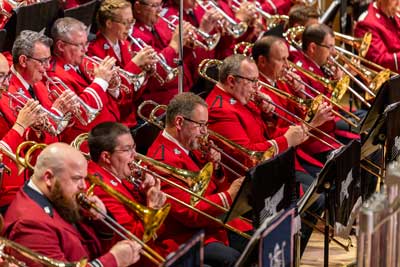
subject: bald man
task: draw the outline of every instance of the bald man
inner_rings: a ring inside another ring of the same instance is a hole
[[[90,260],[89,266],[102,266],[119,267],[128,266],[139,260],[140,245],[132,241],[122,241],[113,246],[109,251],[104,253],[99,239],[95,234],[92,228],[82,222],[79,206],[76,200],[76,195],[86,189],[85,178],[87,174],[87,162],[81,153],[68,145],[63,143],[54,143],[43,150],[39,156],[32,177],[17,194],[5,216],[5,229],[3,234],[12,240],[50,258],[66,262],[73,262],[85,258]],[[95,195],[89,199],[105,212],[105,206]],[[102,230],[103,224],[96,225],[99,215],[94,214],[91,223]],[[32,262],[26,265],[32,266]],[[101,233],[106,233],[106,229]]]

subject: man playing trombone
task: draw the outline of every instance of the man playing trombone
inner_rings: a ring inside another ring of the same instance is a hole
[[[16,242],[50,258],[61,261],[75,262],[86,258],[90,261],[89,266],[128,266],[138,261],[141,248],[135,241],[125,240],[114,245],[108,252],[104,250],[100,241],[90,226],[84,222],[80,211],[80,207],[76,199],[77,194],[84,192],[86,188],[85,178],[87,174],[87,161],[80,152],[66,144],[60,143],[54,143],[43,150],[37,160],[34,172],[30,180],[18,193],[5,216],[5,227],[3,233],[11,240]],[[103,238],[109,234],[103,225],[96,223],[102,216],[93,210],[91,223],[95,225],[97,229],[104,229]],[[105,213],[104,204],[95,195],[88,198]],[[34,262],[28,262],[28,266],[36,266]]]
[[[204,197],[209,200],[225,208],[229,208],[243,181],[243,177],[237,179],[230,184],[224,175],[220,162],[221,155],[213,149],[207,152],[204,159],[199,155],[200,139],[207,133],[208,115],[207,104],[198,96],[191,93],[183,93],[175,96],[169,103],[166,114],[166,127],[158,136],[149,149],[147,155],[174,167],[194,171],[199,171],[207,161],[213,162],[215,171],[205,191]],[[192,209],[176,202],[168,200],[171,205],[171,210],[165,224],[167,229],[164,233],[166,239],[172,238],[179,244],[184,242],[200,229],[205,229],[205,238],[204,263],[211,266],[233,266],[240,255],[239,251],[233,248],[243,249],[233,234],[220,227],[199,213],[205,212],[214,217],[223,216],[223,211],[201,199]],[[188,204],[189,205],[191,196],[179,188],[168,183],[162,183],[162,191]],[[236,219],[234,223],[238,230],[247,231],[251,229],[250,225]],[[187,188],[188,184],[172,177],[170,179]]]
[[[135,148],[136,146],[129,129],[122,124],[114,122],[105,122],[94,127],[90,132],[88,137],[88,141],[91,159],[88,166],[88,172],[92,175],[96,175],[107,185],[123,195],[132,202],[140,203],[152,209],[159,209],[164,205],[166,198],[164,194],[160,191],[160,181],[147,173],[139,174],[132,163],[135,161],[136,153]],[[107,209],[115,219],[119,223],[129,231],[139,238],[143,240],[144,232],[145,222],[140,219],[137,214],[123,203],[99,187],[95,186],[93,193],[103,201]],[[178,247],[172,240],[166,241],[155,239],[158,237],[153,235],[155,242],[150,242],[150,246],[155,248],[158,252],[164,256],[171,252],[175,251]],[[146,266],[151,263],[147,262]]]

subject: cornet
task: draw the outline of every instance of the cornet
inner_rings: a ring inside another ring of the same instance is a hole
[[[156,70],[152,74],[158,81],[161,85],[172,80],[176,77],[178,73],[178,69],[170,67],[166,62],[165,58],[160,54],[156,54],[155,58],[160,66],[163,68],[166,73],[166,77],[167,78],[163,79],[160,74],[159,75]],[[131,31],[128,35],[128,37],[133,44],[135,44],[141,51],[145,46],[149,46],[140,38],[133,37]]]
[[[71,110],[73,114],[79,121],[83,125],[88,125],[96,118],[100,111],[100,109],[95,109],[91,107],[82,100],[76,93],[74,98],[79,105],[80,106]],[[54,101],[59,97],[63,91],[69,90],[72,91],[60,78],[56,77],[50,77],[44,72],[44,77],[46,81],[45,84],[48,90],[49,94],[49,100]],[[81,108],[85,111],[86,118],[85,120],[82,116]]]
[[[226,26],[220,19],[218,22],[221,28],[222,29],[227,31],[229,35],[230,35],[235,38],[239,38],[240,37],[247,31],[248,25],[244,22],[237,23],[237,22],[228,15],[219,7],[211,0],[196,0],[197,4],[205,11],[212,9],[216,10],[223,18],[226,23]]]
[[[203,48],[206,50],[212,50],[217,46],[220,39],[220,33],[216,33],[212,35],[209,34],[195,27],[192,27],[192,29],[190,33],[189,33],[191,37],[191,42],[192,42],[194,46],[198,46]],[[174,32],[176,28],[176,24],[179,19],[176,15],[173,15],[168,18],[166,18],[162,16],[159,17],[168,24],[169,28]]]
[[[145,79],[145,73],[143,72],[137,75],[127,71],[119,67],[114,67],[114,73],[110,81],[109,80],[109,85],[108,89],[111,91],[115,90],[120,89],[128,94],[133,93],[130,87],[122,83],[122,77],[131,84],[133,84],[134,90],[137,91],[140,89]],[[94,70],[98,65],[102,63],[102,59],[95,56],[91,57],[85,56],[86,62],[85,60],[84,69],[91,79],[94,79]]]
[[[66,115],[62,117],[54,114],[42,106],[40,106],[40,112],[45,115],[42,121],[31,128],[41,131],[45,131],[54,136],[60,134],[68,125],[70,118],[71,117]],[[11,93],[7,91],[2,94],[9,98],[9,105],[10,109],[14,111],[16,115],[23,107],[29,99],[24,93],[21,88],[17,93]]]

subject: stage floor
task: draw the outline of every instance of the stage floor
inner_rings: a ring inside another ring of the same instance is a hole
[[[301,260],[300,266],[305,267],[323,266],[324,254],[323,250],[324,248],[324,236],[320,233],[315,230],[314,231],[309,241],[305,251]],[[351,238],[353,246],[349,250],[348,252],[343,248],[333,242],[330,242],[329,261],[329,266],[335,267],[340,266],[346,266],[350,264],[355,262],[356,258],[357,251],[356,247],[357,243],[356,237],[352,234]]]

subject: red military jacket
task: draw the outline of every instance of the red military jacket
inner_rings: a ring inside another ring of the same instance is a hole
[[[206,99],[209,109],[209,128],[236,143],[248,149],[256,151],[265,151],[273,146],[275,150],[275,154],[285,151],[288,147],[287,139],[282,135],[274,139],[269,139],[267,127],[264,123],[261,116],[261,111],[252,103],[245,105],[243,105],[239,102],[236,99],[216,85]]]
[[[113,57],[117,60],[116,64],[125,70],[136,75],[140,74],[143,71],[131,60],[133,55],[130,45],[128,41],[120,41],[118,42],[120,49],[121,58],[116,54],[112,46],[102,33],[98,32],[96,36],[96,39],[91,42],[87,51],[88,56],[94,56],[98,57],[102,59],[108,56]],[[121,117],[120,122],[124,123],[129,127],[134,127],[137,123],[136,117],[137,107],[135,104],[135,102],[141,95],[145,89],[146,80],[144,80],[142,85],[140,89],[135,88],[132,82],[127,79],[122,79],[123,86],[129,91],[129,93],[121,89],[123,95],[124,93],[123,101],[120,101],[118,106],[120,111],[120,115]]]
[[[168,26],[164,21],[159,20],[154,26],[154,28],[158,35],[158,37],[153,36],[152,32],[148,26],[139,21],[136,21],[133,27],[132,36],[142,39],[146,44],[150,46],[163,57],[168,65],[172,68],[177,67],[175,60],[180,58],[173,48],[169,46],[172,35],[171,31]],[[176,77],[172,80],[161,85],[159,81],[153,75],[149,77],[146,90],[143,92],[142,99],[145,100],[151,99],[161,104],[168,104],[174,95],[178,93],[178,78]],[[184,67],[183,91],[189,91],[189,90],[193,84],[192,74],[185,64]],[[161,77],[165,79],[166,74],[159,64],[157,64],[157,72]],[[138,48],[137,45],[132,44],[132,50],[137,52]]]
[[[97,124],[108,121],[119,121],[120,116],[117,101],[102,88],[100,84],[95,81],[91,81],[84,75],[79,73],[71,66],[58,57],[54,57],[52,61],[52,65],[47,74],[51,77],[58,77],[67,87],[73,91],[87,104],[92,108],[101,110],[97,117],[89,125],[85,126],[80,123],[76,119],[73,126],[65,130],[61,137],[63,141],[68,143],[81,133],[87,132]],[[84,74],[84,62],[79,68],[80,72]]]
[[[290,8],[292,5],[291,0],[264,0],[266,1],[261,1],[262,9],[266,12],[270,14],[288,15]]]
[[[135,212],[128,208],[115,198],[106,192],[97,185],[94,189],[94,194],[100,198],[105,205],[107,209],[112,215],[114,219],[126,229],[132,233],[140,239],[142,239],[144,231],[143,224],[141,220]],[[91,160],[88,166],[88,173],[92,175],[98,175],[101,180],[105,183],[134,202],[139,204],[145,202],[145,198],[133,187],[133,185],[125,180],[121,180],[117,178],[112,174]],[[177,250],[180,245],[171,240],[162,240],[158,238],[154,241],[149,241],[148,244],[163,256],[167,256],[169,253]],[[157,231],[157,236],[159,236],[164,227],[162,227]],[[120,239],[118,235],[116,239]]]
[[[204,228],[206,235],[205,240],[205,244],[213,242],[221,242],[227,245],[228,243],[227,233],[222,227],[200,214],[190,209],[183,206],[172,200],[167,200],[171,205],[171,210],[165,222],[165,231],[160,238],[167,239],[174,239],[178,244],[182,244],[192,237],[200,228]],[[178,145],[165,137],[160,133],[149,149],[147,155],[174,167],[194,171],[199,171],[202,166],[198,166],[188,154]],[[232,203],[232,199],[226,189],[228,188],[227,179],[224,179],[222,183],[212,177],[204,196],[211,201],[228,209]],[[190,203],[190,195],[175,187],[163,182],[162,185],[162,191],[179,199],[186,203]],[[211,205],[204,201],[199,201],[195,208],[207,213],[215,217],[223,214],[223,211]],[[250,225],[236,219],[230,223],[241,230],[246,231],[251,229]],[[187,187],[185,183],[171,176],[170,179],[182,186]]]
[[[29,248],[36,252],[56,260],[71,262],[79,261],[83,258],[87,258],[92,263],[88,266],[117,266],[116,258],[110,253],[103,254],[103,250],[99,239],[95,234],[92,228],[81,222],[72,224],[64,220],[53,207],[49,200],[40,193],[30,187],[26,184],[17,194],[15,199],[10,206],[5,216],[4,221],[5,225],[3,235],[9,239]],[[32,262],[28,262],[27,266],[38,266]]]
[[[6,207],[11,203],[14,198],[16,193],[20,190],[25,181],[25,177],[26,173],[24,172],[19,173],[19,171],[15,163],[8,157],[4,153],[0,152],[3,156],[3,164],[10,168],[11,173],[10,174],[3,172],[1,181],[0,190],[0,207]],[[9,129],[7,133],[0,142],[1,149],[7,150],[14,154],[17,147],[20,143],[24,141],[23,137],[19,135],[19,133],[13,129]],[[8,129],[8,126],[5,128]]]
[[[8,124],[8,128],[12,127],[16,120],[18,112],[15,111],[15,107],[22,106],[14,100],[10,101],[8,96],[3,95],[0,101],[0,110]],[[48,94],[47,90],[42,82],[38,82],[32,86],[35,95],[39,101],[41,105],[49,111],[59,116],[61,113],[54,109],[52,109],[52,102],[48,99],[47,94]],[[50,135],[49,133],[44,131],[38,132],[34,131],[32,128],[28,128],[25,132],[24,140],[30,140],[50,144],[58,141],[58,137]],[[14,68],[12,66],[11,71],[12,73],[8,90],[9,93],[16,95],[17,92],[20,92],[28,98],[30,99],[32,98],[27,88],[23,85],[22,80],[18,77]],[[26,100],[25,100],[20,97],[17,98],[21,99],[21,102],[25,104]]]
[[[354,33],[355,37],[363,37],[365,33],[369,32],[372,33],[372,39],[371,44],[365,58],[392,70],[400,73],[400,18],[398,13],[391,19],[381,11],[380,11],[375,1],[369,5],[368,10],[361,14],[357,23],[356,24]]]

